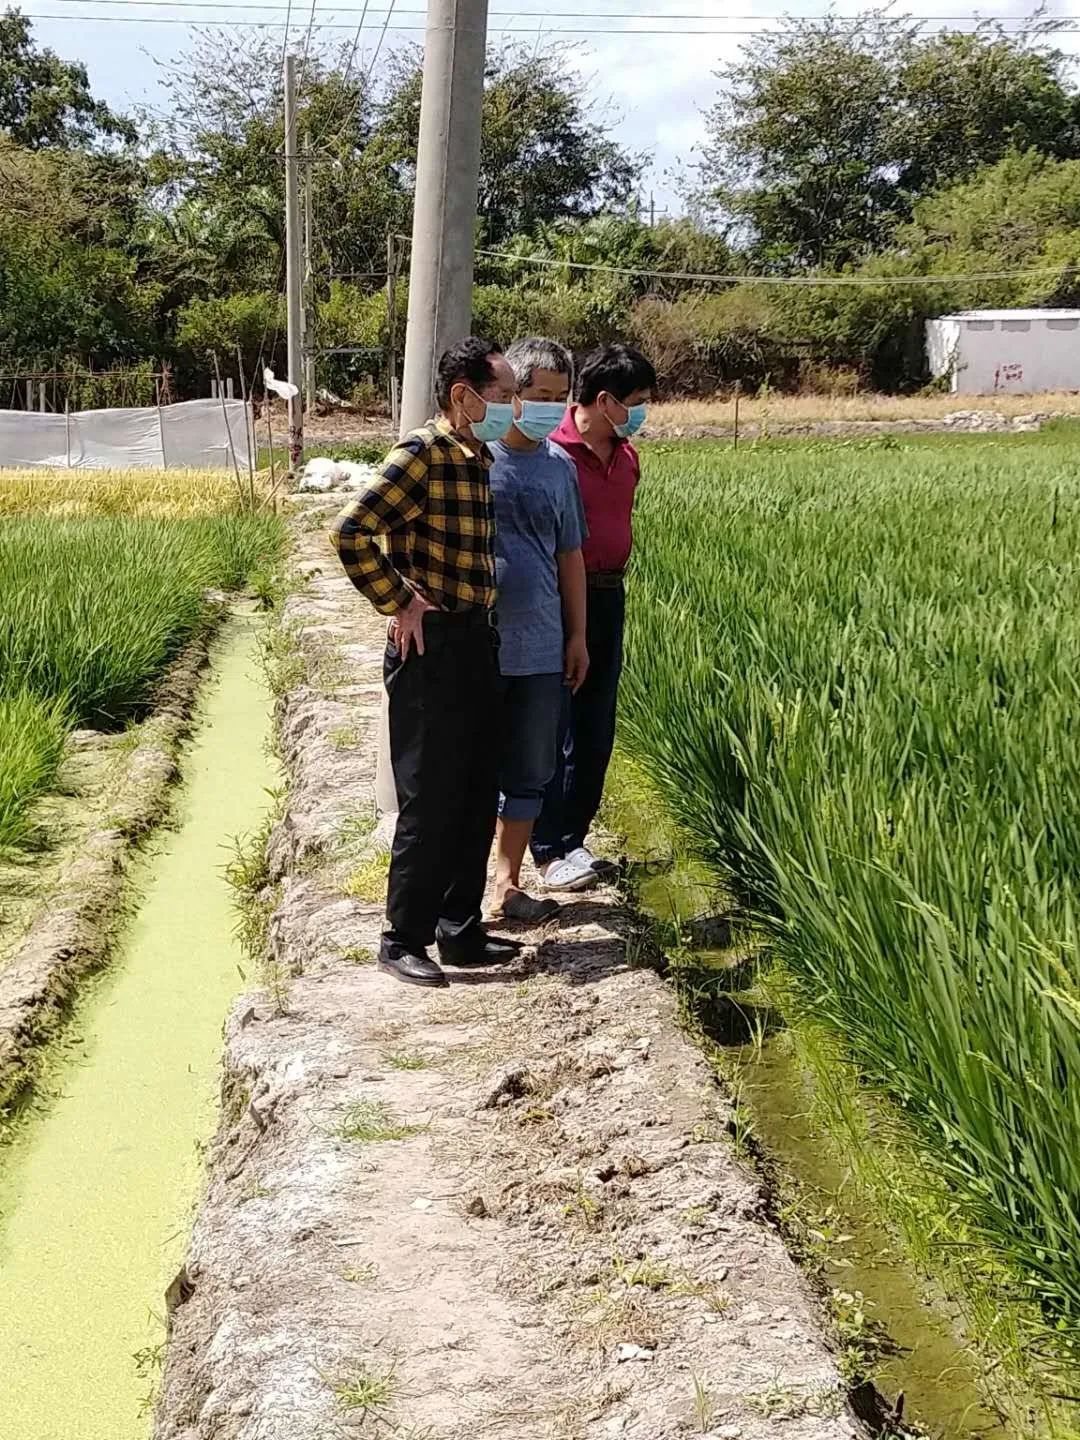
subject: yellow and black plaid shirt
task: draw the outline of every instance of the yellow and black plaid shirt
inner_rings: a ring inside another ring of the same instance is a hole
[[[495,512],[487,472],[493,460],[486,446],[461,438],[444,418],[438,418],[401,440],[387,458],[378,477],[339,515],[330,535],[347,574],[360,591],[383,614],[395,614],[409,603],[415,590],[448,611],[495,605],[496,589],[494,548]],[[375,537],[386,536],[385,554]]]

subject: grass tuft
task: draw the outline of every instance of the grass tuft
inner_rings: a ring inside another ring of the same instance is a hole
[[[400,1122],[384,1102],[364,1099],[354,1102],[348,1109],[334,1132],[344,1140],[362,1143],[377,1143],[401,1141],[424,1132],[427,1126]]]
[[[369,904],[377,904],[385,901],[387,880],[389,873],[391,855],[389,851],[383,851],[362,862],[353,869],[344,882],[344,893],[351,898],[357,899]]]
[[[400,1388],[394,1368],[381,1372],[356,1361],[338,1372],[331,1374],[323,1373],[321,1377],[335,1397],[339,1410],[352,1413],[357,1411],[364,1418],[370,1415],[380,1416],[393,1405]]]
[[[419,1052],[384,1052],[382,1057],[386,1065],[393,1070],[406,1072],[417,1071],[429,1068],[430,1062],[428,1058]]]
[[[342,1270],[342,1277],[346,1282],[365,1286],[372,1284],[377,1280],[379,1273],[379,1268],[374,1262],[365,1262],[360,1264],[347,1266]]]

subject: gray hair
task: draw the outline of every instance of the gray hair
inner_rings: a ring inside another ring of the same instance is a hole
[[[540,369],[567,375],[572,385],[574,372],[573,360],[568,350],[556,341],[542,337],[530,337],[515,341],[504,354],[514,373],[518,392],[532,383],[534,371]]]

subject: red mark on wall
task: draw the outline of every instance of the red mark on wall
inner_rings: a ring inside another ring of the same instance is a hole
[[[999,365],[995,372],[995,388],[1003,384],[1013,384],[1023,382],[1024,375],[1022,363],[1012,362]]]

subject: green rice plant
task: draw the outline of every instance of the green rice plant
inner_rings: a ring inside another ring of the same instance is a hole
[[[45,696],[66,695],[77,722],[113,729],[146,703],[163,668],[205,620],[207,590],[235,588],[261,557],[279,541],[280,525],[271,517],[229,517],[175,521],[116,519],[49,520],[35,519],[0,521],[0,690],[7,691],[12,683]]]
[[[40,698],[24,690],[8,696],[0,695],[0,848],[17,844],[25,838],[30,828],[29,804],[52,783],[62,756],[68,724],[66,709],[62,700]]]
[[[993,1244],[1060,1328],[1060,1345],[1069,1354],[1080,1313],[1080,951],[1080,478],[1068,437],[1034,449],[983,446],[862,451],[840,446],[738,453],[671,447],[653,457],[642,489],[623,696],[623,741],[660,787],[696,849],[724,870],[745,906],[768,931],[793,980],[797,1001],[832,1028],[868,1077],[893,1097],[931,1146],[977,1237]]]
[[[58,734],[72,724],[113,730],[144,712],[167,665],[206,623],[212,606],[209,592],[236,589],[251,570],[273,556],[283,544],[282,524],[273,516],[224,515],[210,518],[174,520],[103,517],[0,519],[0,782],[0,843],[15,841],[25,832],[27,802],[53,781],[61,752]]]

